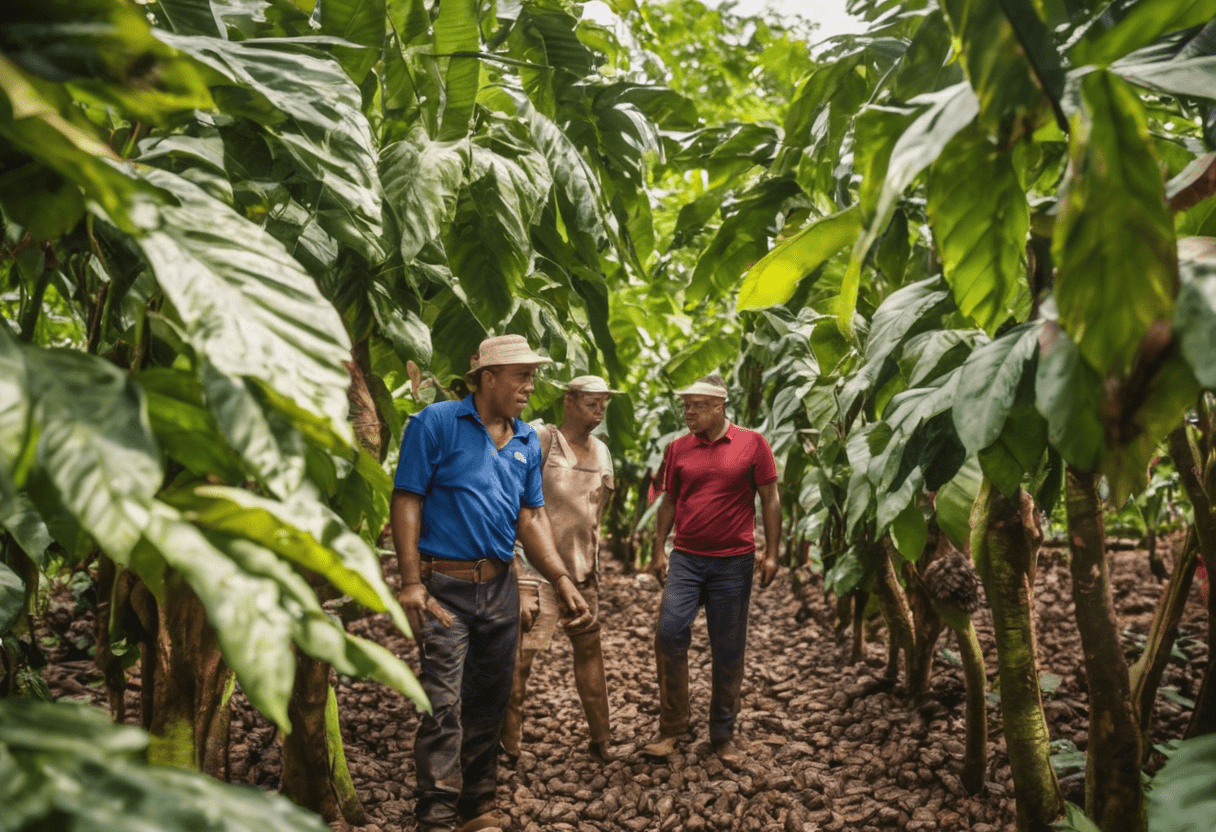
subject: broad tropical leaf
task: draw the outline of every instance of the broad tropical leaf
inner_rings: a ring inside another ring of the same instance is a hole
[[[898,198],[923,170],[935,161],[949,142],[973,120],[979,111],[979,102],[971,88],[965,82],[930,95],[922,96],[912,102],[929,105],[900,136],[891,151],[883,184],[874,208],[874,215],[867,228],[854,245],[852,257],[833,310],[843,331],[851,336],[861,277],[862,265],[873,244],[879,238],[894,214]]]
[[[367,260],[375,263],[383,259],[380,190],[371,130],[361,110],[361,95],[334,58],[319,56],[303,44],[285,40],[232,42],[213,38],[189,37],[158,33],[163,41],[198,60],[216,74],[213,84],[221,110],[253,119],[284,148],[305,175],[322,185],[320,223],[330,234],[361,251]]]
[[[1084,359],[1077,345],[1053,322],[1047,322],[1040,333],[1040,359],[1037,367],[1035,393],[1037,410],[1048,420],[1049,442],[1069,464],[1084,472],[1096,470],[1102,459],[1106,439],[1104,426],[1105,390],[1101,377]]]
[[[1031,214],[1025,193],[1008,156],[976,128],[959,133],[929,170],[927,210],[941,256],[943,271],[959,310],[991,334],[1015,313],[1016,299],[1027,294],[1026,277],[1022,264]]]
[[[1052,243],[1052,255],[1058,267],[1054,290],[1062,328],[1069,333],[1087,361],[1103,375],[1128,371],[1142,340],[1154,322],[1171,317],[1176,283],[1176,250],[1172,220],[1164,199],[1164,183],[1151,146],[1144,108],[1126,84],[1106,71],[1094,71],[1081,79],[1083,110],[1074,117],[1070,148],[1071,174],[1062,197]]]
[[[439,238],[443,230],[455,215],[458,195],[464,183],[471,153],[468,143],[462,140],[446,142],[431,141],[422,126],[415,126],[403,140],[389,145],[382,150],[380,157],[380,177],[383,184],[386,202],[397,219],[397,227],[401,235],[400,248],[402,259],[408,263],[430,242]]]
[[[467,136],[478,90],[481,61],[475,54],[480,48],[479,12],[481,4],[476,0],[450,0],[442,4],[434,25],[435,49],[438,56],[447,60],[444,109],[438,139],[442,141],[461,139]]]
[[[976,349],[963,365],[955,401],[954,422],[959,437],[970,457],[990,445],[1001,435],[1012,409],[1017,401],[1019,388],[1026,373],[1033,373],[1038,352],[1041,321],[1018,325],[995,340]]]
[[[149,740],[139,728],[115,725],[104,712],[82,704],[66,701],[52,703],[18,699],[4,699],[0,701],[0,801],[6,808],[5,823],[15,830],[67,824],[79,828],[195,832],[204,828],[218,832],[325,832],[328,828],[316,815],[298,807],[279,794],[223,783],[201,773],[147,764],[140,758]]]
[[[1216,342],[1216,238],[1184,238],[1179,241],[1180,272],[1182,280],[1175,310],[1174,325],[1182,353],[1189,363],[1197,379],[1207,389],[1216,389],[1216,357],[1211,345]]]
[[[1209,22],[1216,14],[1216,3],[1211,0],[1143,0],[1128,7],[1127,12],[1119,22],[1095,37],[1082,39],[1074,48],[1071,55],[1074,64],[1107,64],[1139,48],[1150,44],[1164,34]]]
[[[1043,99],[1027,56],[1027,52],[1005,10],[1006,3],[995,0],[942,0],[941,4],[950,22],[956,41],[960,44],[963,67],[980,103],[978,120],[983,127],[997,136],[1002,145],[1014,131],[1015,124],[1039,106]],[[1037,16],[1038,11],[1032,2],[1020,2],[1017,14]]]
[[[783,303],[790,299],[799,283],[826,261],[855,240],[862,230],[860,208],[854,206],[839,213],[813,221],[803,229],[768,253],[745,273],[736,304],[738,310],[750,310]]]
[[[1154,832],[1186,832],[1207,828],[1216,809],[1216,795],[1210,775],[1213,765],[1216,761],[1216,735],[1209,734],[1182,741],[1170,754],[1165,764],[1155,776],[1147,796],[1147,812]]]
[[[161,229],[137,239],[151,263],[157,278],[184,325],[186,338],[202,358],[224,376],[260,382],[289,400],[318,413],[343,435],[350,435],[346,424],[348,376],[341,363],[349,358],[350,344],[339,317],[298,263],[268,234],[182,178],[163,172],[145,168],[146,180],[174,195],[179,204],[161,208],[165,221]]]

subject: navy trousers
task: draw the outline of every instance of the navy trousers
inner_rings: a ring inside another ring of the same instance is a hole
[[[675,550],[671,553],[656,634],[656,648],[660,693],[660,735],[676,736],[689,732],[688,657],[692,624],[701,607],[705,607],[712,662],[712,691],[709,722],[711,742],[721,743],[733,738],[735,721],[740,707],[748,614],[755,557],[753,553],[737,556],[717,557],[694,555]]]
[[[432,617],[423,622],[420,682],[432,705],[432,713],[423,715],[415,740],[417,782],[415,815],[421,823],[438,826],[455,824],[458,817],[468,819],[489,810],[494,805],[498,744],[512,683],[519,628],[519,598],[514,568],[491,580],[475,583],[435,572],[425,581],[430,594],[456,617],[452,626],[445,628]]]

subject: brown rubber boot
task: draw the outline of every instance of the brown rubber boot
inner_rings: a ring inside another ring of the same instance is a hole
[[[660,722],[659,733],[661,737],[675,737],[688,734],[690,724],[689,701],[689,677],[687,652],[672,656],[664,653],[661,649],[656,636],[656,649],[658,684],[660,697]]]
[[[596,631],[570,635],[573,653],[575,684],[588,722],[592,753],[601,763],[611,760],[608,744],[610,735],[608,698],[600,635],[597,627]]]

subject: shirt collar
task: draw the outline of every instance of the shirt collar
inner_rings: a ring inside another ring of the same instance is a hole
[[[458,409],[457,416],[471,418],[484,427],[481,417],[475,406],[475,394],[471,394],[462,400]],[[514,438],[518,438],[525,443],[529,442],[532,437],[536,436],[536,431],[527,423],[517,418],[513,420]]]
[[[712,442],[699,434],[693,434],[701,445],[711,445],[723,442],[730,442],[737,433],[736,427],[733,423],[728,421],[727,425],[727,429],[723,436]]]

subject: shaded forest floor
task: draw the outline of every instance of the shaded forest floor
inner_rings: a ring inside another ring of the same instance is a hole
[[[626,574],[610,564],[600,594],[616,761],[601,767],[588,756],[585,722],[572,683],[570,645],[560,633],[535,664],[525,713],[523,753],[515,770],[500,770],[499,799],[519,830],[782,830],[790,832],[897,830],[1013,830],[1015,809],[996,696],[990,694],[990,739],[985,794],[968,796],[960,783],[964,733],[963,682],[953,635],[941,638],[929,702],[918,707],[880,682],[886,660],[885,633],[876,625],[861,663],[850,665],[848,636],[834,631],[835,607],[814,584],[796,593],[784,570],[771,587],[753,592],[743,706],[737,728],[750,760],[737,772],[725,770],[708,746],[705,723],[709,697],[709,656],[703,615],[697,621],[690,655],[693,717],[697,738],[666,765],[643,760],[636,751],[656,733],[658,716],[652,633],[661,590],[650,576]],[[337,690],[348,762],[368,819],[365,832],[412,832],[412,740],[418,716],[403,696],[375,683],[339,679]],[[1051,734],[1065,764],[1085,750],[1087,711],[1082,650],[1075,624],[1065,550],[1045,548],[1041,557],[1036,593],[1044,701]],[[1184,700],[1197,690],[1206,656],[1206,619],[1195,587],[1159,697],[1153,739],[1157,743],[1180,737],[1189,713]],[[1112,580],[1129,658],[1138,654],[1162,586],[1150,575],[1144,551],[1112,552]],[[272,727],[237,695],[231,752],[232,780],[274,789],[281,774],[279,745]],[[65,637],[44,674],[56,695],[85,697],[104,707],[104,696],[91,662],[79,656],[71,632],[84,633],[89,625],[79,618],[63,627]],[[356,634],[381,642],[416,667],[416,648],[382,616],[370,616],[351,625]],[[997,669],[990,616],[984,610],[976,621],[992,681]],[[1083,802],[1083,776],[1064,768],[1061,779],[1070,801]],[[395,584],[395,569],[386,558],[386,576]],[[127,712],[138,715],[136,690]]]

